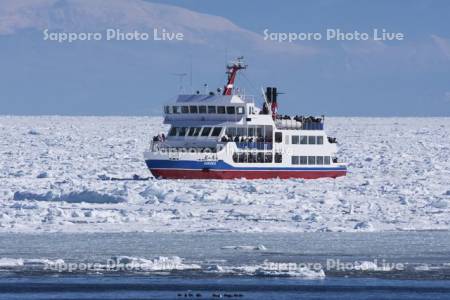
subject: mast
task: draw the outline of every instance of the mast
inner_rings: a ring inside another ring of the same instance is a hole
[[[228,79],[227,83],[224,88],[223,95],[232,95],[232,91],[234,86],[234,84],[236,77],[238,71],[242,69],[246,69],[247,67],[248,66],[243,63],[243,56],[237,58],[237,60],[227,65],[227,69]]]

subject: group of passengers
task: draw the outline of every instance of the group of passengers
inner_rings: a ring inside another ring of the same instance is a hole
[[[161,133],[155,136],[153,136],[153,142],[165,142],[166,138],[166,137],[164,133]]]
[[[307,123],[320,123],[322,122],[322,118],[318,118],[313,116],[305,117],[306,116],[301,116],[295,115],[297,116],[293,117],[286,115],[278,115],[277,114],[276,119],[281,120],[294,120],[298,122]]]
[[[332,137],[328,136],[327,138],[329,143],[337,143],[337,139],[334,137]]]
[[[310,123],[322,123],[322,118],[318,118],[313,116],[306,117],[302,116],[295,116],[294,119],[295,120],[299,122]]]
[[[265,138],[262,136],[261,135],[256,137],[257,136],[239,136],[239,135],[232,137],[234,136],[229,136],[225,134],[225,135],[222,136],[221,141],[222,142],[227,142],[246,143],[270,143],[271,141],[271,139],[269,138]]]

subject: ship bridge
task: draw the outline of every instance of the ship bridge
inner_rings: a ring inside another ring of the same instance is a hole
[[[249,114],[253,114],[258,110],[255,105],[253,96],[239,95],[222,95],[210,94],[206,95],[198,94],[187,94],[185,95],[179,95],[174,103],[164,106],[164,112],[165,114],[164,123],[176,126],[205,125],[212,125],[230,122],[240,123]]]

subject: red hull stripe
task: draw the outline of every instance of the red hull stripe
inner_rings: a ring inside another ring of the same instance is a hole
[[[175,169],[162,169],[150,168],[151,172],[156,178],[175,179],[235,179],[239,178],[254,179],[262,179],[279,178],[284,179],[293,178],[314,179],[328,177],[334,178],[346,175],[346,170],[339,170],[333,171],[329,170],[323,171],[319,170],[309,171],[295,171],[273,170],[245,171],[247,170],[197,170]]]

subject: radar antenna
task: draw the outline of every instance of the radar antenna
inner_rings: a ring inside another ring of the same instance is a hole
[[[247,66],[243,61],[244,58],[245,57],[241,56],[236,59],[238,60],[233,61],[227,65],[227,69],[228,79],[226,86],[224,88],[223,95],[232,95],[232,92],[237,73],[239,70],[248,68],[247,67]]]

